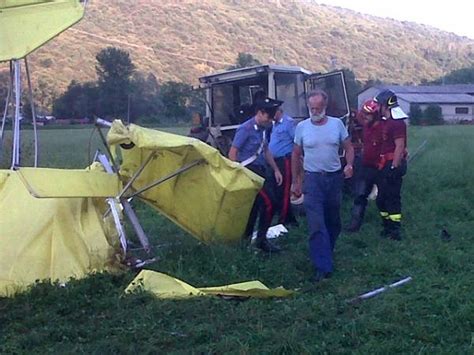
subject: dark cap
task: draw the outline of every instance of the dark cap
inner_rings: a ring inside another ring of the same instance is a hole
[[[390,110],[393,119],[403,119],[409,117],[401,108],[398,103],[398,99],[396,95],[393,91],[387,89],[380,92],[374,99],[375,102],[381,105],[387,106]]]
[[[260,110],[265,109],[263,110],[270,109],[275,109],[275,110],[283,104],[283,101],[274,99],[267,97],[256,101],[254,105],[256,110]]]

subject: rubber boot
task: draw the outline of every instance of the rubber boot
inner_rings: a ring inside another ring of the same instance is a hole
[[[386,238],[389,237],[391,231],[391,227],[390,220],[383,217],[382,218],[382,229],[380,233],[380,237],[382,238]]]
[[[401,239],[401,224],[402,223],[389,220],[388,220],[390,227],[389,233],[388,234],[388,238],[392,240],[400,241]]]
[[[351,221],[349,225],[346,229],[346,231],[350,233],[354,233],[359,231],[363,221],[365,211],[365,207],[360,205],[354,205],[351,212]]]

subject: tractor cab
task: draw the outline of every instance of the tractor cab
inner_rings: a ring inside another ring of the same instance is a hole
[[[306,102],[306,96],[309,91],[318,88],[322,89],[328,93],[329,99],[327,110],[328,115],[345,120],[349,114],[349,108],[343,72],[337,71],[325,74],[311,72],[303,68],[295,66],[271,65],[261,65],[252,67],[235,69],[204,76],[199,79],[201,88],[206,90],[206,122],[208,122],[212,144],[221,150],[222,154],[226,155],[230,146],[236,128],[254,114],[249,110],[252,106],[255,93],[263,90],[268,97],[284,101],[283,108],[284,112],[295,119],[300,120],[307,118],[309,114]]]

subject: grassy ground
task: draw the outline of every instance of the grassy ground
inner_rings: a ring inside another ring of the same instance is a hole
[[[314,287],[307,281],[312,272],[308,258],[305,220],[279,242],[285,251],[279,256],[264,257],[247,248],[202,245],[143,206],[137,206],[144,228],[159,246],[157,253],[162,259],[150,268],[173,275],[197,286],[208,286],[258,279],[272,287],[281,285],[300,290],[295,297],[282,300],[251,300],[240,302],[211,298],[182,301],[162,301],[145,294],[124,295],[123,290],[136,273],[130,272],[119,275],[97,275],[84,280],[70,282],[65,289],[43,283],[12,299],[0,299],[0,353],[158,353],[165,352],[188,353],[433,353],[472,354],[474,350],[474,265],[473,260],[474,200],[472,156],[474,127],[448,127],[410,128],[410,147],[413,151],[423,140],[429,139],[425,151],[414,160],[405,179],[403,192],[405,237],[401,243],[378,238],[379,222],[374,204],[370,205],[366,223],[357,235],[341,235],[336,248],[336,271],[332,279]],[[89,132],[54,132],[55,138],[44,139],[45,153],[53,166],[84,166]],[[345,300],[406,276],[413,276],[413,282],[356,305],[348,305]],[[443,227],[452,235],[452,241],[445,241],[440,238]],[[348,198],[344,203],[343,220],[347,222],[350,203]]]

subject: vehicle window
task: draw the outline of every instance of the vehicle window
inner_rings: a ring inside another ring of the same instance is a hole
[[[327,93],[329,97],[328,99],[327,114],[331,116],[341,118],[347,116],[349,112],[346,89],[342,72],[335,72],[333,73],[311,76],[308,82],[309,85],[308,90],[313,90],[318,88],[323,90]]]
[[[303,74],[285,73],[275,73],[276,99],[284,101],[283,106],[284,112],[293,117],[294,118],[308,118],[308,111],[306,105],[304,81]]]
[[[268,92],[267,87],[267,76],[263,76],[261,77],[236,81],[213,86],[212,91],[213,124],[222,126],[239,124],[249,118],[250,114],[248,109],[252,103],[252,98],[255,92],[263,90],[263,91]],[[241,113],[242,108],[248,107],[247,108],[243,113]]]

